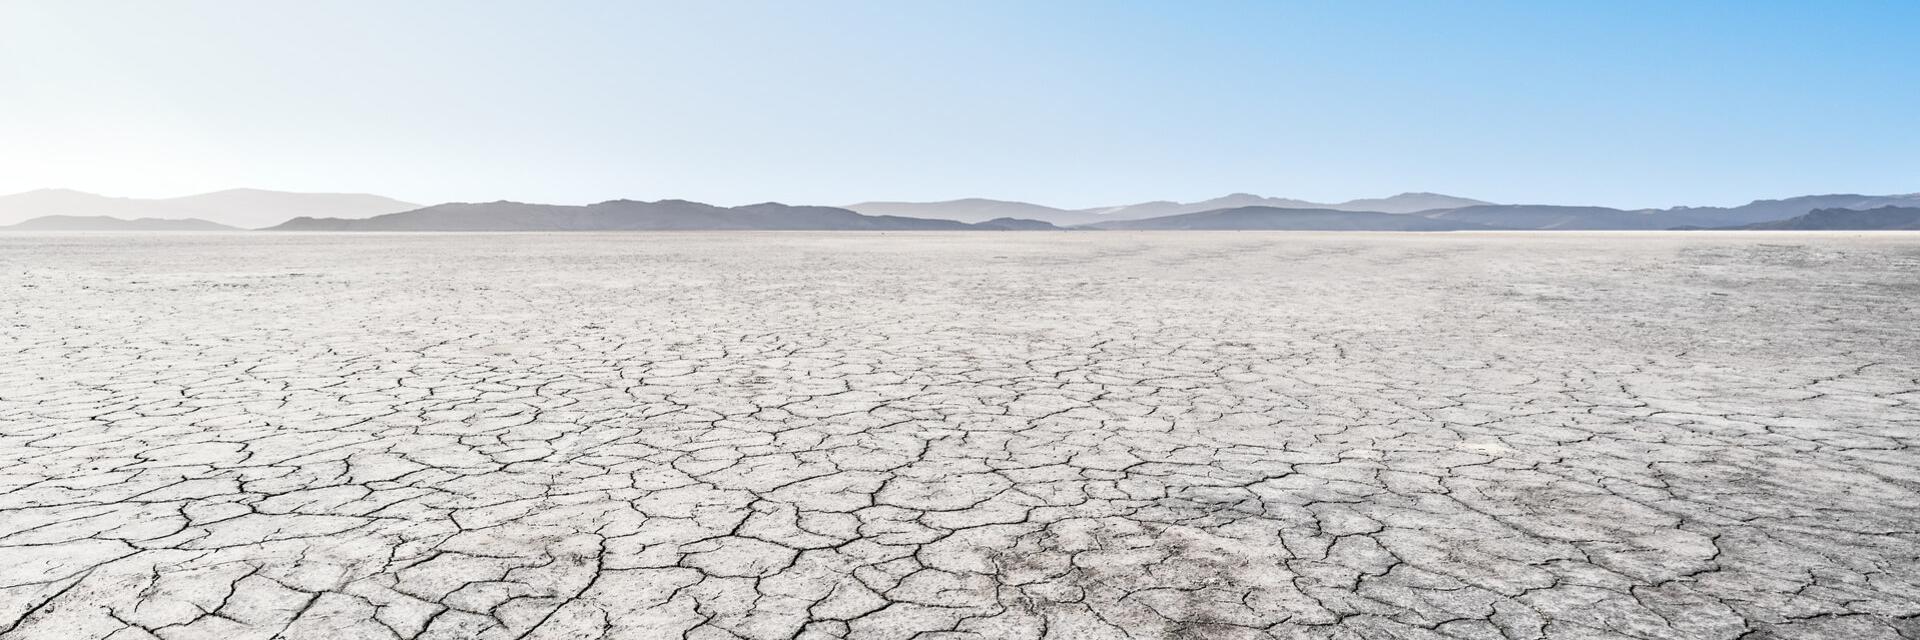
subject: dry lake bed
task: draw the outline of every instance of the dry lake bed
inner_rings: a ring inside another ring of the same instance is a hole
[[[1920,638],[1920,234],[1669,233],[1387,234],[1069,232],[917,234],[881,233],[0,235],[0,638],[1018,639],[1023,638]]]

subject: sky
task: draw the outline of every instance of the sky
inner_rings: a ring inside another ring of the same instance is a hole
[[[1920,193],[1920,2],[1633,1],[1557,2],[1131,2],[1122,0],[798,1],[182,0],[0,0],[0,194],[55,186],[125,197],[166,197],[238,187],[327,192],[371,192],[417,202],[514,200],[579,204],[617,198],[813,204],[990,197],[1082,208],[1160,199],[1197,200],[1235,192],[1331,201],[1423,190],[1503,202],[1618,206],[1728,205],[1808,193]]]

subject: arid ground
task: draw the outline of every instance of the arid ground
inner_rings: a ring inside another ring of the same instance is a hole
[[[1920,234],[1665,233],[1661,234],[978,233],[0,235],[0,638],[100,638],[930,638],[1920,638]]]

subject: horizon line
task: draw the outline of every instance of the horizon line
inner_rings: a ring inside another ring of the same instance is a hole
[[[480,204],[504,202],[564,206],[584,206],[619,201],[655,202],[676,200],[727,207],[737,207],[764,204],[784,204],[794,206],[820,206],[842,208],[870,204],[939,204],[975,200],[1032,205],[1073,212],[1130,206],[1154,202],[1171,202],[1193,204],[1234,196],[1249,196],[1272,199],[1289,199],[1313,204],[1340,205],[1356,201],[1427,195],[1475,200],[1494,205],[1598,207],[1629,211],[1638,211],[1689,208],[1731,208],[1760,202],[1809,197],[1854,195],[1877,197],[1920,196],[1920,191],[1881,193],[1858,191],[1837,191],[1758,197],[1731,204],[1672,204],[1656,207],[1621,207],[1603,204],[1555,202],[1518,202],[1457,195],[1441,191],[1422,190],[1402,191],[1388,195],[1363,196],[1337,200],[1321,200],[1283,195],[1271,195],[1243,190],[1192,200],[1165,198],[1080,207],[1060,206],[1035,200],[974,195],[937,199],[869,198],[847,203],[821,204],[789,199],[743,201],[711,200],[680,196],[669,196],[647,199],[643,197],[621,196],[583,201],[551,201],[505,197],[470,199],[444,199],[399,197],[370,191],[316,190],[295,190],[240,186],[168,196],[134,196],[112,195],[70,187],[44,187],[0,194],[1,199],[46,192],[62,192],[116,200],[176,200],[235,192],[246,192],[314,196],[358,196],[382,198],[421,208],[449,204]]]

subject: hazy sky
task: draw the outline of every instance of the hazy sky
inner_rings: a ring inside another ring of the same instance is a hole
[[[0,194],[56,186],[124,196],[170,196],[235,187],[379,193],[421,202],[508,199],[577,203],[620,197],[839,204],[862,200],[997,197],[1083,207],[1164,198],[1195,200],[1235,191],[1327,200],[1424,190],[1502,201],[1648,206],[1728,204],[1811,192],[1920,192],[1920,2],[1419,2],[715,1],[637,2],[0,0]]]

